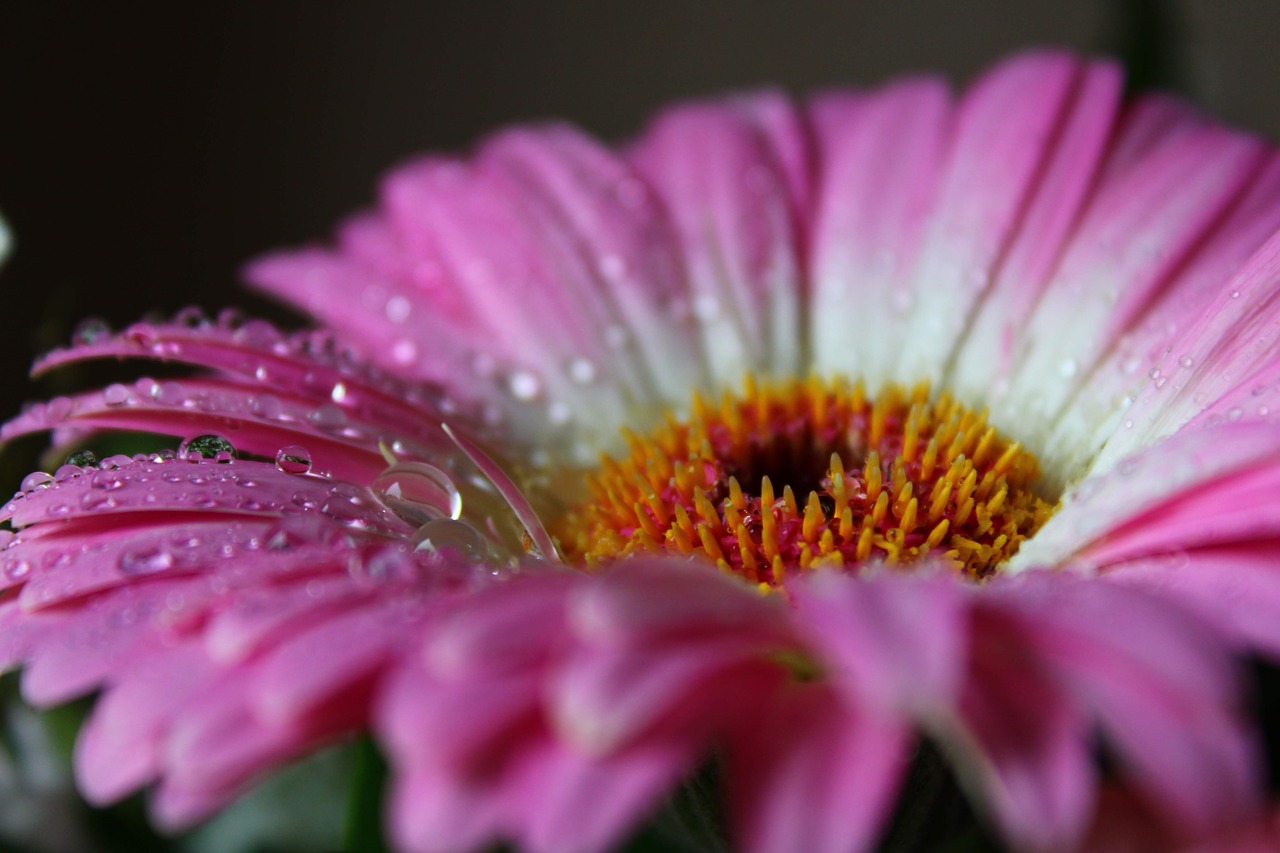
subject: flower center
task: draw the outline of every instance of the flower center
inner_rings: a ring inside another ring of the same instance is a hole
[[[643,551],[706,555],[724,569],[758,583],[779,586],[792,574],[820,564],[855,568],[873,561],[904,565],[932,553],[974,580],[990,576],[1052,513],[1054,507],[1031,491],[1040,473],[1035,457],[988,425],[985,414],[964,407],[947,394],[933,396],[925,383],[909,390],[892,384],[869,400],[861,383],[814,379],[763,385],[749,377],[743,394],[726,394],[717,405],[695,394],[692,416],[684,420],[668,415],[664,424],[647,436],[626,435],[631,452],[624,458],[605,458],[588,480],[592,497],[568,513],[557,530],[567,557],[589,563]]]

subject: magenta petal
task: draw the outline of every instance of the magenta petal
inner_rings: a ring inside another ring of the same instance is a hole
[[[28,616],[23,625],[31,646],[21,682],[24,699],[38,706],[48,706],[66,701],[99,686],[132,665],[157,643],[171,642],[181,633],[168,628],[183,619],[197,619],[216,596],[201,579],[182,578],[135,585],[100,597],[91,606],[53,609]]]
[[[98,702],[77,741],[75,759],[77,778],[86,798],[98,805],[118,799],[153,778],[161,769],[160,739],[169,720],[194,696],[217,678],[215,668],[195,643],[188,642],[135,663],[124,680],[112,686]]]
[[[522,848],[533,853],[589,853],[608,849],[656,803],[657,798],[688,770],[696,754],[683,743],[648,743],[642,748],[615,754],[598,760],[546,741],[538,741],[524,751],[513,767],[509,791],[505,801]]]
[[[188,788],[166,782],[162,782],[148,799],[149,815],[163,831],[175,832],[187,829],[209,817],[228,804],[241,790],[237,788],[217,789],[205,787]]]
[[[731,809],[730,820],[740,848],[748,853],[793,853],[800,850],[816,853],[839,853],[870,848],[880,832],[892,806],[893,797],[908,766],[910,740],[908,730],[899,723],[846,706],[834,692],[822,686],[797,686],[780,702],[760,709],[763,723],[745,728],[731,742],[726,766]]]
[[[677,233],[688,276],[690,305],[685,306],[699,321],[705,356],[716,380],[736,383],[743,368],[787,375],[800,369],[799,327],[801,266],[798,201],[792,197],[793,179],[776,148],[774,133],[788,125],[798,134],[798,122],[772,122],[764,133],[752,103],[698,104],[674,108],[655,120],[631,151],[631,159],[663,202]],[[757,96],[754,102],[779,111],[791,108],[779,96]],[[786,142],[786,150],[795,152],[796,142]]]
[[[996,269],[1020,227],[1080,75],[1082,62],[1065,53],[1037,52],[1015,57],[986,72],[965,94],[956,108],[952,136],[911,278],[911,302],[903,335],[913,343],[895,355],[897,375],[940,378],[941,369],[964,336],[967,323],[955,321],[972,316],[991,285]]]
[[[1141,787],[1154,792],[1170,817],[1199,831],[1247,813],[1257,802],[1256,745],[1232,707],[1238,688],[1238,674],[1223,638],[1182,609],[1147,594],[1107,582],[1038,573],[1021,581],[1000,585],[981,601],[1023,625],[1029,644],[1067,695],[1077,697],[1098,721],[1124,767]]]
[[[827,95],[810,106],[819,166],[808,266],[812,276],[810,309],[813,327],[813,357],[818,370],[865,376],[873,385],[891,377],[891,354],[880,343],[880,336],[848,335],[848,317],[859,316],[860,323],[888,334],[903,327],[899,278],[919,247],[941,168],[951,105],[945,84],[934,79],[900,81],[876,92],[854,95]]]
[[[761,645],[746,631],[715,639],[704,638],[690,644],[657,644],[650,648],[587,648],[561,664],[551,685],[552,715],[560,733],[575,746],[593,754],[605,754],[661,726],[662,730],[706,732],[744,715],[762,698],[775,691],[787,676],[782,666],[769,656],[783,650]]]
[[[352,482],[370,482],[386,464],[378,449],[378,441],[398,439],[396,433],[348,418],[335,403],[306,403],[258,394],[238,386],[209,379],[186,378],[180,383],[147,383],[160,390],[155,394],[124,390],[122,399],[111,389],[68,398],[68,406],[33,408],[0,427],[0,439],[5,440],[66,425],[121,430],[138,430],[185,438],[205,433],[229,435],[240,452],[274,459],[278,450],[287,446],[303,446],[311,453],[314,471]]]
[[[360,606],[366,593],[356,588],[350,576],[345,573],[334,576],[314,578],[305,582],[244,591],[236,595],[227,607],[212,616],[204,630],[205,647],[211,658],[225,665],[241,661],[261,648],[323,618],[331,617],[336,610]]]
[[[960,686],[967,649],[967,621],[961,591],[953,580],[946,576],[899,578],[886,574],[868,578],[856,578],[825,571],[795,586],[793,592],[798,612],[796,619],[822,659],[837,690],[847,691],[850,702],[865,702],[887,712],[906,712],[926,718],[955,699]]]
[[[462,677],[454,681],[438,681],[413,662],[404,662],[393,670],[376,698],[375,725],[394,762],[411,767],[431,766],[458,771],[486,762],[489,748],[519,728],[534,724],[540,703],[541,682],[534,673],[503,677]],[[452,732],[449,738],[441,739],[438,732]]]
[[[418,634],[420,617],[401,603],[392,599],[363,606],[297,631],[277,645],[256,664],[250,676],[254,707],[266,721],[281,724],[305,714],[314,706],[371,674],[386,662],[395,648]]]
[[[1280,656],[1280,622],[1274,618],[1280,606],[1280,546],[1270,541],[1162,554],[1122,562],[1106,568],[1107,579],[1140,586],[1177,601],[1244,646],[1274,657]]]
[[[715,572],[694,571],[682,560],[636,558],[618,565],[596,584],[580,584],[571,596],[567,618],[570,627],[585,643],[606,645],[619,644],[626,645],[682,636],[713,635],[736,630],[750,630],[759,641],[773,640],[784,647],[793,641],[786,608],[778,601],[760,597],[755,590],[738,580]]]
[[[390,834],[398,848],[423,853],[449,853],[476,850],[494,841],[499,834],[499,800],[490,786],[478,781],[474,784],[430,767],[411,767],[402,769],[392,783],[390,801]]]
[[[1072,848],[1087,826],[1094,776],[1088,720],[1068,695],[1056,686],[1031,656],[1018,652],[1030,643],[1017,626],[986,614],[975,615],[972,661],[957,711],[965,734],[953,746],[959,750],[958,774],[977,794],[1007,838],[1030,849]]]

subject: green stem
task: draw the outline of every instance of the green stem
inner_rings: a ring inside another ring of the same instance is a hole
[[[372,740],[367,735],[362,737],[354,744],[355,760],[347,813],[347,821],[344,836],[344,850],[348,853],[386,853],[387,848],[382,837],[382,812],[387,773],[385,760]]]

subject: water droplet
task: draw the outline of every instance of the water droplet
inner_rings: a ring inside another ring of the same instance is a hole
[[[251,406],[253,413],[263,418],[271,420],[275,420],[280,418],[283,412],[283,404],[278,398],[270,394],[261,394],[253,399]]]
[[[1230,298],[1234,299],[1238,299],[1242,293],[1238,289],[1234,289],[1229,294]]]
[[[93,466],[97,463],[96,455],[90,450],[86,449],[82,449],[68,456],[65,464],[72,465],[82,468]]]
[[[27,560],[23,559],[7,561],[4,566],[4,575],[11,581],[17,582],[23,580],[30,574],[32,567],[31,563]]]
[[[714,319],[719,315],[720,307],[718,300],[713,296],[709,294],[701,294],[696,296],[693,302],[693,312],[696,318],[704,322],[706,322]]]
[[[422,524],[429,520],[444,517],[458,519],[462,513],[462,496],[453,480],[442,470],[429,464],[417,462],[401,462],[388,468],[373,481],[371,488],[382,496],[385,503],[399,515],[414,524]]]
[[[352,573],[359,578],[380,582],[399,580],[413,580],[417,575],[417,565],[411,553],[397,548],[389,548],[378,551],[366,560],[352,564]]]
[[[386,302],[385,311],[388,320],[394,323],[404,323],[409,317],[411,310],[411,305],[408,299],[403,296],[397,295],[392,297]]]
[[[53,484],[54,480],[53,476],[46,472],[37,471],[26,476],[22,481],[19,488],[23,492],[29,492],[38,489],[45,488]]]
[[[158,546],[147,546],[123,552],[119,561],[119,570],[125,575],[138,575],[151,574],[164,571],[172,567],[174,563],[174,558],[172,553],[166,549]]]
[[[448,519],[439,519],[428,522],[420,527],[410,538],[410,542],[415,545],[415,550],[433,553],[443,557],[452,557],[478,561],[483,560],[488,549],[482,536],[471,526],[459,521]]]
[[[188,306],[181,309],[174,315],[173,320],[175,324],[189,328],[199,328],[211,325],[211,322],[207,314],[199,306]]]
[[[1240,420],[1243,415],[1243,409],[1237,406],[1238,407],[1231,407],[1226,414],[1228,422],[1235,422]]]
[[[54,473],[54,478],[55,482],[62,482],[82,474],[84,469],[74,464],[64,464],[57,469]]]
[[[551,404],[548,408],[548,419],[552,424],[561,425],[568,423],[572,417],[572,412],[569,406],[562,402],[557,401]]]
[[[188,393],[184,386],[177,382],[166,381],[158,383],[152,387],[152,396],[159,403],[163,405],[181,405],[188,400]]]
[[[329,431],[337,431],[347,424],[347,417],[344,411],[334,403],[327,403],[318,407],[308,415],[308,420],[311,424],[319,429]]]
[[[118,383],[113,383],[105,388],[103,392],[103,400],[106,405],[111,406],[117,406],[122,405],[128,402],[130,398],[130,390],[125,386]]]
[[[579,357],[574,359],[570,362],[568,371],[571,379],[578,384],[587,384],[595,380],[597,374],[595,365],[589,360],[583,357]]]
[[[103,459],[99,464],[99,468],[104,471],[114,470],[129,464],[133,461],[131,457],[123,454],[116,454]]]
[[[345,384],[341,382],[337,382],[333,387],[330,394],[332,401],[336,403],[341,403],[347,397],[347,389]]]
[[[90,345],[111,336],[110,326],[103,320],[99,318],[88,318],[79,323],[75,328],[72,337],[72,343],[80,345]]]
[[[224,437],[213,434],[204,434],[184,441],[180,446],[178,452],[178,458],[190,461],[194,461],[203,458],[212,458],[219,462],[228,462],[236,458],[236,451],[233,444]]]
[[[63,396],[53,397],[47,404],[45,415],[47,421],[51,423],[63,421],[70,417],[75,408],[75,404],[70,398]]]
[[[1148,377],[1153,380],[1158,380],[1162,375],[1161,369],[1156,368],[1152,368],[1148,373]]]
[[[83,509],[92,511],[93,510],[110,508],[116,505],[115,500],[109,495],[104,494],[99,491],[88,491],[83,493],[80,499],[80,504]]]
[[[308,450],[298,445],[292,445],[281,448],[277,453],[275,459],[276,467],[281,471],[287,474],[305,474],[310,472],[312,467],[312,457]]]
[[[1189,355],[1184,355],[1179,358],[1179,363],[1181,367],[1188,369],[1192,367],[1194,363],[1194,359]]]
[[[392,352],[392,357],[398,364],[405,365],[413,363],[418,358],[418,347],[412,340],[406,339],[400,339],[393,345]]]
[[[510,376],[509,387],[512,394],[518,400],[526,401],[534,399],[541,392],[541,384],[536,375],[526,371],[517,371]]]
[[[1064,378],[1071,378],[1078,372],[1078,365],[1075,359],[1069,359],[1063,361],[1059,367],[1059,373]]]
[[[604,332],[604,339],[607,345],[615,350],[623,348],[626,344],[629,336],[626,328],[620,325],[615,324],[607,326]]]

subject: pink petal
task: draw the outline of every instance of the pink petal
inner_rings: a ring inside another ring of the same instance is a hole
[[[1140,786],[1154,793],[1170,818],[1201,831],[1247,813],[1257,798],[1256,749],[1243,721],[1231,709],[1239,690],[1238,674],[1223,638],[1182,610],[1160,599],[1115,584],[1048,573],[1037,573],[992,587],[979,601],[1022,625],[1032,649],[1064,691],[1086,705],[1117,752],[1121,764]]]
[[[1280,622],[1274,616],[1280,609],[1280,573],[1277,569],[1280,548],[1273,541],[1176,552],[1120,562],[1105,568],[1108,579],[1145,588],[1176,601],[1248,649],[1260,651],[1273,657],[1280,656]]]
[[[1029,566],[1059,564],[1075,559],[1088,565],[1091,547],[1123,526],[1179,498],[1252,466],[1267,465],[1280,454],[1280,435],[1268,424],[1243,422],[1196,430],[1184,430],[1139,453],[1117,462],[1109,472],[1086,480],[1068,490],[1058,511],[1016,554],[1009,565],[1015,572]]]
[[[657,803],[658,798],[688,771],[696,755],[683,743],[646,743],[643,747],[602,758],[585,756],[547,741],[539,741],[523,752],[511,770],[512,778],[505,802],[522,848],[533,853],[589,853],[610,848]]]
[[[783,702],[760,709],[760,723],[738,733],[730,744],[726,769],[731,823],[739,848],[750,853],[791,853],[802,850],[817,853],[869,849],[881,830],[908,762],[910,741],[907,730],[899,724],[846,706],[832,690],[818,685],[796,685]]]
[[[133,663],[125,677],[100,698],[79,736],[75,754],[76,772],[80,787],[87,799],[96,804],[104,804],[118,799],[153,778],[161,769],[160,739],[168,722],[190,699],[214,680],[217,671],[194,642],[188,642]]]
[[[1111,139],[1120,102],[1122,77],[1116,67],[1107,63],[1091,63],[1080,68],[1058,125],[1046,144],[1045,159],[1013,240],[995,272],[994,280],[958,350],[948,385],[965,398],[982,399],[1007,382],[1015,367],[1011,343],[1019,338],[1021,330],[1047,285],[1094,185],[1101,162]]]
[[[963,735],[950,744],[960,754],[957,771],[1008,838],[1030,849],[1073,848],[1087,824],[1094,778],[1089,723],[1076,704],[1053,683],[1034,658],[1023,650],[1030,644],[1022,628],[993,614],[979,612],[974,617],[972,660],[958,708]]]
[[[815,369],[820,372],[863,376],[874,387],[894,375],[890,341],[899,340],[905,322],[901,282],[902,270],[916,254],[941,169],[950,104],[946,88],[939,80],[906,80],[869,94],[825,96],[811,106],[819,165],[809,265],[812,280],[811,315]],[[849,324],[854,317],[867,334],[849,335]]]
[[[912,278],[912,301],[904,336],[913,343],[897,354],[899,376],[941,378],[939,371],[963,336],[967,321],[988,290],[999,262],[1013,240],[1043,170],[1081,72],[1081,62],[1068,54],[1045,52],[1015,57],[987,72],[968,91],[957,107],[953,135]]]
[[[796,585],[792,591],[797,609],[796,619],[838,690],[847,691],[849,701],[866,703],[885,712],[906,712],[926,718],[936,710],[953,702],[960,687],[967,650],[967,623],[960,591],[952,578],[942,576],[901,578],[892,576],[852,577],[834,572],[821,572]]]
[[[590,645],[632,645],[674,638],[719,635],[737,630],[749,631],[761,642],[772,641],[785,648],[793,640],[786,608],[777,600],[762,598],[755,589],[735,579],[682,560],[636,558],[619,563],[597,584],[580,584],[569,600],[567,620],[574,634]]]
[[[682,308],[697,317],[704,353],[716,381],[737,383],[744,368],[789,374],[800,369],[799,326],[800,251],[798,227],[798,200],[791,196],[794,178],[773,144],[780,125],[775,120],[765,133],[756,116],[789,109],[779,95],[762,95],[735,103],[697,104],[671,109],[652,123],[630,153],[633,163],[660,197],[675,228],[688,275],[690,303]],[[786,149],[794,153],[797,143],[788,140]],[[798,123],[786,122],[799,137]]]
[[[578,749],[600,756],[652,733],[656,729],[706,735],[728,721],[750,714],[759,700],[775,691],[790,676],[773,657],[786,650],[761,643],[745,630],[718,638],[700,638],[688,644],[663,643],[647,648],[586,648],[561,663],[551,684],[551,711],[558,732]]]

